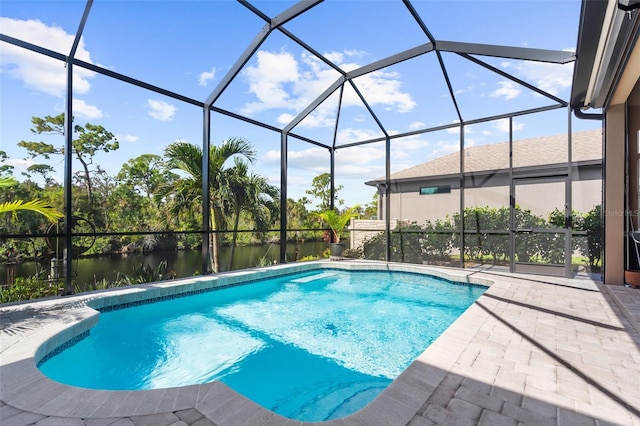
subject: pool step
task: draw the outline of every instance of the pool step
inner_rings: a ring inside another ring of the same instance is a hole
[[[291,280],[291,282],[298,283],[306,283],[338,275],[336,272],[325,272],[318,274],[305,277],[298,278],[293,280]]]

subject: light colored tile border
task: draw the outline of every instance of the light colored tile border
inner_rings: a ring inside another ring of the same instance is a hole
[[[84,418],[129,417],[195,408],[215,423],[226,423],[233,417],[233,423],[239,424],[256,416],[268,417],[285,423],[287,419],[272,413],[257,405],[220,382],[182,387],[144,391],[105,391],[76,388],[51,381],[36,368],[36,363],[49,352],[95,325],[99,315],[96,310],[115,305],[197,291],[298,272],[321,268],[355,270],[380,270],[401,271],[427,274],[455,281],[490,286],[493,281],[475,277],[464,271],[456,272],[414,265],[361,261],[326,262],[291,264],[177,280],[95,292],[63,300],[55,299],[28,304],[41,310],[56,309],[58,314],[46,320],[40,328],[9,347],[3,348],[0,354],[1,400],[18,409],[47,416]],[[424,387],[417,389],[412,382],[416,380],[425,381],[420,375],[421,361],[427,356],[430,363],[446,371],[452,360],[450,353],[443,354],[427,349],[418,359],[372,402],[361,410],[344,420],[364,424],[388,420],[392,424],[407,423],[420,407],[416,405],[421,398],[408,398],[425,392]],[[465,339],[474,336],[470,331],[467,337],[458,336],[461,345]],[[431,385],[436,386],[439,378],[433,376]],[[326,424],[344,424],[342,419]]]

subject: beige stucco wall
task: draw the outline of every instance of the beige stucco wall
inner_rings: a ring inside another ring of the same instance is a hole
[[[603,189],[602,180],[595,181],[577,181],[572,183],[572,209],[582,213],[585,213],[591,210],[597,205],[602,204],[602,195]]]
[[[640,43],[636,42],[617,83],[610,102],[605,111],[605,170],[604,225],[605,238],[604,243],[604,283],[609,284],[624,284],[625,252],[625,233],[629,216],[635,214],[638,208],[638,181],[639,177],[638,164],[638,140],[640,128]],[[625,165],[629,168],[629,180],[625,180]],[[628,189],[629,196],[628,205],[625,200],[625,188]],[[625,164],[626,149],[629,149],[629,162]],[[628,147],[624,144],[627,138]],[[638,224],[637,218],[634,224]]]
[[[450,194],[420,195],[416,192],[391,194],[391,218],[413,222],[423,225],[426,220],[434,221],[438,219],[444,220],[447,216],[451,217],[460,211],[460,190],[452,189]],[[565,202],[564,182],[529,185],[519,185],[516,191],[516,202],[522,209],[529,210],[536,215],[546,218],[554,208],[563,209]],[[477,188],[465,188],[464,195],[465,207],[483,207],[498,208],[509,205],[510,188],[506,186],[499,187]],[[572,182],[572,208],[583,213],[587,212],[602,201],[602,180],[588,180]]]
[[[390,215],[391,219],[404,220],[411,222],[416,222],[422,225],[428,219],[432,221],[439,219],[444,220],[448,214],[451,216],[460,210],[460,191],[452,189],[450,194],[419,195],[417,191],[406,193],[397,193],[391,194],[391,202]]]
[[[605,136],[605,195],[603,207],[604,215],[604,229],[605,233],[604,244],[605,249],[603,258],[604,270],[604,283],[609,284],[624,284],[625,249],[625,202],[624,198],[625,178],[625,105],[616,105],[608,108],[606,113]]]

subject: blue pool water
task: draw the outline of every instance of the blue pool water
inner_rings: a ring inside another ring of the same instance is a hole
[[[357,411],[371,401],[485,291],[484,287],[458,284],[417,274],[384,271],[368,272],[350,272],[324,269],[281,277],[180,298],[102,313],[99,322],[86,338],[46,360],[39,367],[44,374],[59,382],[87,388],[118,390],[152,389],[203,383],[219,380],[268,409],[297,420],[318,421],[343,417]]]

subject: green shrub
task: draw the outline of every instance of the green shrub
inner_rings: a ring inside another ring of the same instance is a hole
[[[358,248],[352,249],[350,248],[345,250],[343,254],[344,257],[349,258],[359,259],[364,257],[364,253],[362,248],[360,247]]]
[[[132,275],[125,276],[124,281],[127,285],[132,285],[165,280],[173,279],[176,275],[174,271],[167,272],[168,266],[166,260],[163,260],[154,268],[146,264],[141,264],[136,267]]]
[[[309,256],[305,256],[297,260],[297,262],[301,262],[308,261],[316,260],[320,259],[320,256],[318,255],[307,255]]]
[[[35,299],[53,296],[58,296],[63,290],[61,282],[49,282],[38,278],[34,276],[28,277],[17,277],[14,283],[9,285],[0,286],[0,303],[5,303]]]

